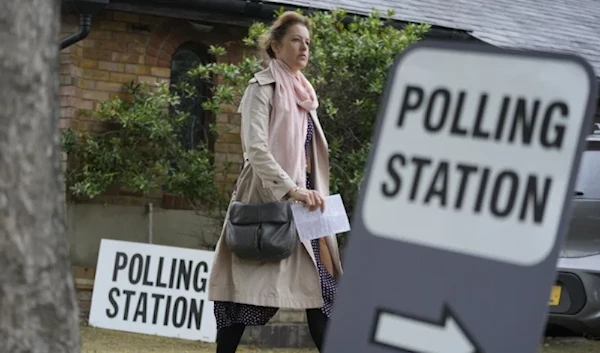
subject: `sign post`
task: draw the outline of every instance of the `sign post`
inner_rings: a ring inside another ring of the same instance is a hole
[[[325,353],[347,352],[486,353],[537,353],[543,331],[558,253],[567,226],[574,182],[586,134],[591,131],[597,88],[592,68],[579,57],[554,53],[514,51],[473,45],[422,42],[411,47],[399,56],[390,70],[366,170],[364,189],[358,202],[345,262],[345,269],[325,343]]]

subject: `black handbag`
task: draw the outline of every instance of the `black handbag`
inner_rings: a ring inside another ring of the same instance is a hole
[[[290,201],[285,201],[251,204],[245,204],[235,200],[230,207],[226,229],[225,241],[231,252],[242,259],[269,262],[282,260],[288,257],[295,251],[298,241],[297,229],[293,217]]]

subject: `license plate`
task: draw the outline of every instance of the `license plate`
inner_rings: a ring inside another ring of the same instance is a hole
[[[550,297],[549,305],[552,306],[556,306],[559,304],[562,291],[562,287],[560,286],[553,286],[552,289]]]

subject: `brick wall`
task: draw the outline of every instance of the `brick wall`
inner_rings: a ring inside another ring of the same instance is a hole
[[[243,53],[241,41],[247,29],[221,26],[215,26],[211,32],[206,33],[183,20],[121,12],[104,11],[93,19],[91,32],[87,38],[60,52],[61,71],[60,79],[61,89],[61,128],[70,126],[78,130],[98,131],[102,127],[89,116],[78,114],[78,110],[90,110],[98,107],[100,101],[110,99],[122,93],[122,84],[132,81],[169,82],[171,57],[182,43],[197,42],[206,45],[218,44],[227,47],[228,55],[224,60],[234,62],[241,60]],[[231,170],[224,178],[220,174],[218,182],[225,186],[231,187],[241,167],[240,118],[236,111],[236,107],[224,106],[221,113],[214,117],[219,134],[214,146],[216,167],[222,166],[224,162],[231,162]],[[111,190],[93,202],[135,205],[142,205],[151,201],[165,208],[179,209],[185,208],[184,201],[171,195],[157,194],[149,196],[151,200],[121,190]],[[73,272],[77,282],[78,296],[82,317],[88,317],[95,269],[75,267]],[[282,323],[292,324],[305,322],[304,311],[281,310],[272,321],[275,325]],[[79,20],[75,14],[63,13],[61,28],[61,39],[77,31]]]
[[[110,99],[122,93],[123,84],[131,81],[140,82],[168,82],[171,74],[171,57],[180,45],[191,42],[200,43],[206,46],[219,45],[227,47],[228,55],[223,60],[230,62],[239,62],[243,54],[241,41],[247,29],[228,26],[216,26],[208,33],[185,20],[131,13],[112,11],[104,11],[93,18],[91,32],[87,38],[61,51],[60,57],[61,69],[61,128],[71,127],[77,130],[98,131],[102,127],[89,116],[77,114],[79,110],[90,110],[98,107],[100,101]],[[232,172],[225,177],[219,176],[217,182],[230,188],[237,175],[242,157],[239,136],[239,118],[232,107],[225,107],[224,112],[214,117],[220,134],[215,142],[215,161],[218,168],[226,161],[232,162]],[[93,202],[141,205],[151,200],[120,190],[111,190]],[[167,194],[157,193],[148,196],[152,201],[166,208],[186,208],[182,199]],[[61,38],[77,31],[79,21],[75,13],[63,13],[61,28]]]

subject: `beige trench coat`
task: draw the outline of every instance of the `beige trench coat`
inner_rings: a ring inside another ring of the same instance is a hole
[[[265,263],[240,259],[230,252],[224,240],[225,225],[223,227],[216,247],[214,261],[209,280],[208,298],[212,301],[226,301],[272,307],[297,309],[322,307],[323,301],[315,259],[310,242],[301,242],[294,253],[288,258],[276,263]],[[237,190],[232,194],[232,199],[246,203],[251,202],[267,202],[280,200],[296,185],[273,159],[267,151],[255,152],[254,158],[260,162],[253,166],[247,164],[247,152],[250,146],[258,141],[268,141],[268,133],[279,133],[275,131],[269,131],[269,114],[275,79],[268,68],[255,74],[248,87],[244,99],[249,103],[239,105],[242,116],[241,138],[244,152],[245,166],[238,178]],[[315,110],[310,112],[314,123],[314,131],[310,155],[312,162],[313,187],[325,196],[329,195],[329,167],[327,142]],[[329,235],[325,240],[332,260],[335,279],[343,275],[336,235]],[[261,180],[252,168],[262,168],[261,174],[270,176],[265,180]]]

